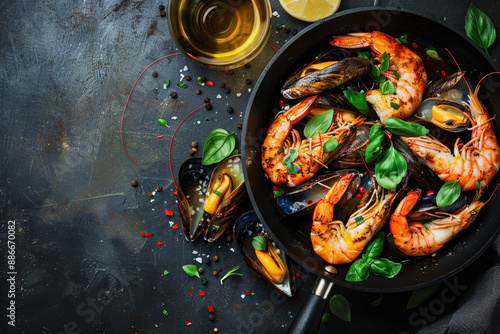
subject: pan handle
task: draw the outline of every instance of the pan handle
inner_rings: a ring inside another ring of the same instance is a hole
[[[294,318],[287,331],[287,334],[302,334],[317,333],[323,313],[324,308],[333,285],[333,283],[329,282],[322,278],[318,278],[315,286],[311,294],[305,304]]]

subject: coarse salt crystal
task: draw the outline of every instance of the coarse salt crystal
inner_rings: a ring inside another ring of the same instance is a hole
[[[197,124],[201,124],[201,121],[197,121]]]
[[[165,83],[163,86],[164,89],[167,89],[167,87]]]
[[[171,227],[175,224],[173,221],[169,221],[170,228]]]
[[[194,250],[193,249],[192,254],[198,254],[198,251]]]
[[[251,88],[248,88],[248,89],[249,94],[252,90]]]
[[[156,200],[152,199],[151,198],[150,202],[154,202]]]
[[[234,248],[230,248],[230,251],[235,252],[236,250]]]
[[[196,257],[198,258],[193,259],[199,263],[202,263],[202,258],[200,257]]]
[[[277,11],[274,11],[272,14],[273,16],[278,17],[279,15]]]
[[[239,97],[241,96],[241,93],[237,93],[236,96]]]
[[[186,66],[184,66],[183,70],[186,71],[188,70],[188,67]]]
[[[185,75],[184,74],[180,74],[180,81],[182,81],[184,79]]]
[[[171,118],[172,120],[176,120],[177,118],[177,116],[172,116]]]
[[[247,296],[244,294],[242,294],[241,297],[243,299]]]
[[[219,93],[216,97],[218,99],[220,99],[222,97]]]

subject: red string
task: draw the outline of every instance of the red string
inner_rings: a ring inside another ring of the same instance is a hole
[[[179,127],[183,124],[183,122],[195,112],[209,103],[211,102],[209,102],[200,106],[187,115],[179,124],[176,128],[172,137],[169,147],[169,166],[172,179],[174,183],[175,188],[177,191],[177,186],[173,174],[171,160],[171,150],[173,141],[177,131],[178,131]]]
[[[279,51],[279,49],[275,47],[268,42],[266,44],[272,48],[277,51]]]
[[[126,149],[125,148],[123,137],[122,129],[123,125],[123,121],[126,109],[128,105],[130,98],[135,87],[139,80],[149,67],[150,67],[157,62],[164,59],[177,55],[181,55],[183,53],[173,53],[175,54],[168,55],[160,58],[156,60],[146,67],[138,77],[132,87],[127,98],[123,111],[120,123],[120,136],[122,147],[126,155],[134,164],[140,168],[140,167],[129,155]]]

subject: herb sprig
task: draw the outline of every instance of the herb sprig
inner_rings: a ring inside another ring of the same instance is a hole
[[[228,277],[234,275],[244,276],[242,275],[244,274],[238,273],[235,271],[239,270],[239,266],[237,266],[227,272],[225,276],[220,280],[221,285],[223,285],[223,281]]]

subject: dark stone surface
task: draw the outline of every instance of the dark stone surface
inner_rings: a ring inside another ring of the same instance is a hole
[[[284,333],[311,290],[316,278],[298,268],[297,292],[294,298],[277,297],[251,273],[236,250],[235,241],[222,240],[210,244],[200,240],[190,243],[185,240],[180,229],[173,230],[168,222],[180,223],[168,161],[170,143],[175,129],[186,115],[202,104],[205,97],[212,99],[213,110],[201,109],[190,116],[178,130],[171,149],[173,172],[188,158],[193,140],[201,144],[214,127],[234,131],[239,146],[242,132],[237,128],[250,95],[247,78],[253,83],[276,51],[268,47],[246,68],[238,68],[233,75],[203,68],[180,54],[154,63],[138,82],[132,95],[123,121],[123,139],[127,151],[140,167],[133,164],[124,154],[120,140],[120,119],[129,91],[140,73],[157,58],[178,52],[170,36],[166,19],[161,17],[158,8],[162,2],[130,1],[49,1],[4,2],[0,3],[0,128],[0,220],[2,265],[1,280],[5,282],[7,275],[6,243],[9,220],[16,220],[16,328],[9,327],[4,314],[0,323],[1,333],[207,333],[216,327],[223,333]],[[493,248],[463,274],[444,283],[438,295],[422,306],[431,311],[417,309],[405,310],[410,293],[386,294],[379,308],[369,305],[380,296],[336,288],[334,292],[343,294],[351,301],[352,323],[346,323],[336,318],[320,329],[321,333],[338,332],[414,332],[455,311],[462,290],[452,289],[447,285],[474,285],[473,276],[488,269],[499,257]],[[399,1],[382,1],[382,5],[412,10],[444,21],[462,31],[468,3],[451,1]],[[279,24],[300,30],[308,25],[287,15],[276,0],[271,0],[272,8],[280,14],[273,17],[273,27]],[[197,81],[192,79],[185,89],[175,86],[185,65],[184,75],[203,76],[215,83],[214,87],[203,86],[201,95],[196,95]],[[479,0],[474,4],[491,17],[496,26],[500,28],[500,9],[497,1]],[[229,277],[222,286],[211,273],[215,267],[223,267],[223,273],[239,264],[244,277]],[[202,285],[199,279],[187,276],[180,267],[190,263],[204,267],[208,285]],[[269,43],[279,48],[292,38],[292,34],[273,28]],[[372,1],[344,0],[339,10],[372,5]],[[194,260],[201,255],[219,257],[219,264],[199,264]],[[2,312],[7,306],[7,284],[2,283]],[[223,82],[241,97],[228,96],[219,85]],[[489,51],[494,59],[500,57],[500,47],[497,41]],[[216,318],[213,323],[208,320],[207,304],[214,306]],[[170,128],[159,127],[157,118],[166,119]],[[164,187],[151,198],[146,195],[158,186]],[[151,239],[141,238],[141,231],[156,234]],[[164,208],[174,211],[174,217],[164,216]],[[170,88],[163,89],[164,80],[171,80]],[[137,189],[130,186],[132,179],[139,182]],[[175,100],[169,96],[173,90],[179,95]],[[199,298],[198,290],[203,290],[207,295]],[[232,113],[226,112],[228,105],[236,110]],[[247,290],[255,292],[254,296],[245,296]]]

